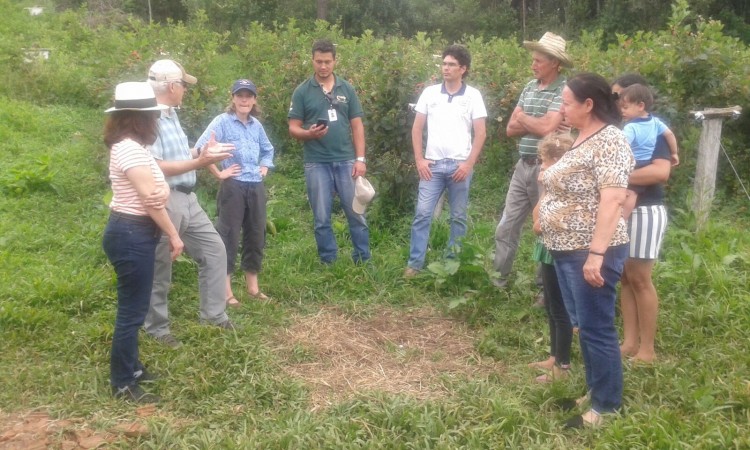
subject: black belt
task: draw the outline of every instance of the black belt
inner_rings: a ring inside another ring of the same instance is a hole
[[[541,162],[540,161],[537,155],[521,155],[520,159],[526,164],[529,165],[537,165]]]
[[[190,186],[190,187],[182,185],[177,185],[170,188],[172,189],[185,194],[191,194],[194,190],[194,186]]]
[[[148,215],[136,215],[110,210],[110,217],[133,222],[147,224],[155,224],[152,218]]]

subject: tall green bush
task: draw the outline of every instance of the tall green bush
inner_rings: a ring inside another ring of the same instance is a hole
[[[309,51],[314,40],[325,36],[338,44],[338,74],[353,82],[364,104],[370,168],[382,197],[383,219],[410,212],[415,180],[410,135],[411,118],[407,104],[415,102],[424,85],[441,81],[434,54],[439,54],[448,42],[432,35],[419,34],[414,38],[382,37],[368,31],[357,37],[346,37],[340,28],[319,20],[312,29],[302,29],[294,20],[271,27],[251,22],[244,31],[218,33],[212,30],[208,16],[201,10],[192,11],[190,23],[147,24],[137,19],[114,16],[93,22],[87,9],[33,17],[4,0],[0,2],[9,12],[0,44],[0,94],[13,98],[21,98],[43,104],[51,102],[103,109],[110,101],[114,84],[124,80],[144,79],[149,65],[159,58],[177,58],[200,82],[188,92],[181,118],[192,140],[228,102],[228,87],[235,78],[248,77],[258,84],[264,123],[280,155],[300,153],[300,144],[288,137],[286,114],[293,89],[312,73]],[[667,119],[683,145],[683,166],[674,173],[673,186],[686,192],[694,169],[697,130],[687,111],[705,107],[747,104],[750,97],[750,54],[745,44],[724,34],[721,22],[700,20],[689,10],[687,0],[676,0],[667,29],[621,36],[603,52],[604,34],[599,31],[586,32],[568,46],[576,66],[571,72],[594,71],[610,79],[627,72],[640,72],[653,84],[659,95],[659,115]],[[463,40],[472,53],[472,67],[468,82],[482,91],[489,113],[486,159],[497,168],[498,176],[506,173],[515,157],[515,141],[504,137],[505,124],[525,83],[531,78],[529,53],[513,39],[467,37]],[[735,160],[739,174],[750,173],[747,126],[727,125],[724,142],[728,152]],[[52,57],[47,61],[24,62],[24,47],[50,48]],[[737,181],[726,172],[719,177],[719,191],[736,192]]]

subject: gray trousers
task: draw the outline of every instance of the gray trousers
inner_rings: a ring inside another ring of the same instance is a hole
[[[226,252],[223,242],[207,215],[198,202],[194,193],[186,194],[172,189],[166,208],[169,216],[183,241],[185,253],[197,262],[200,299],[199,317],[202,321],[217,324],[227,320],[226,310]],[[167,236],[163,236],[157,246],[154,276],[149,309],[144,326],[147,333],[157,337],[169,334],[168,303],[167,298],[171,284],[172,270],[169,242]]]
[[[495,253],[493,265],[494,270],[500,274],[496,281],[496,285],[503,285],[507,282],[507,278],[511,271],[520,240],[522,228],[537,202],[539,197],[537,181],[539,170],[539,164],[529,164],[519,159],[515,167],[507,193],[504,209],[495,232]],[[540,273],[536,271],[537,285],[541,286]]]

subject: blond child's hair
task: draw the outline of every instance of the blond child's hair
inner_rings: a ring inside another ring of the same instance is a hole
[[[558,160],[560,158],[572,147],[573,140],[569,133],[554,133],[547,136],[540,141],[538,145],[538,155],[541,160],[552,161]]]

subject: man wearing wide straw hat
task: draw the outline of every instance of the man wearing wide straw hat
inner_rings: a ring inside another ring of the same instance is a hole
[[[539,162],[537,156],[537,146],[540,139],[559,128],[564,120],[560,111],[562,102],[561,95],[566,80],[561,74],[562,67],[571,67],[572,63],[566,51],[566,43],[563,38],[548,31],[539,41],[524,41],[523,46],[531,52],[534,78],[526,85],[508,122],[506,132],[509,137],[520,137],[518,146],[520,158],[515,167],[506,197],[505,206],[495,233],[495,246],[494,269],[499,275],[491,281],[499,288],[506,287],[520,239],[522,227],[538,200],[537,179],[539,171]]]
[[[158,122],[158,137],[150,150],[164,174],[171,191],[166,208],[185,245],[185,252],[197,262],[199,272],[200,320],[226,329],[235,329],[226,312],[225,280],[226,274],[226,252],[223,242],[207,215],[201,207],[194,192],[196,181],[196,170],[230,157],[234,145],[217,143],[213,137],[201,152],[196,149],[190,149],[187,138],[181,126],[176,110],[181,105],[188,86],[196,83],[197,79],[187,73],[179,63],[171,60],[158,60],[149,69],[148,78],[159,103],[168,105],[169,109],[162,112]],[[169,325],[167,296],[171,285],[172,265],[164,239],[157,248],[155,270],[149,311],[144,326],[147,333],[163,344],[174,349],[182,344],[172,335]]]

